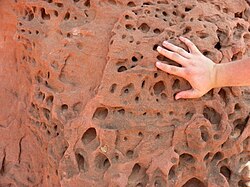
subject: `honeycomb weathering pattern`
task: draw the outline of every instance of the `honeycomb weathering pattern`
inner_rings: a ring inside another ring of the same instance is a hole
[[[10,20],[1,19],[0,23],[2,36],[0,54],[4,54],[0,61],[2,78],[6,93],[0,94],[2,108],[0,116],[1,139],[0,148],[0,186],[121,186],[155,186],[182,187],[195,186],[221,187],[250,186],[250,122],[249,118],[250,90],[246,87],[242,88],[230,87],[214,89],[199,99],[174,101],[174,94],[181,90],[189,89],[190,85],[184,79],[164,73],[156,69],[153,62],[160,60],[166,63],[178,65],[155,52],[157,47],[162,41],[167,40],[179,46],[186,48],[177,38],[182,35],[193,41],[203,53],[217,63],[225,63],[249,56],[250,35],[249,31],[250,9],[247,1],[239,0],[220,1],[216,0],[160,0],[145,1],[111,0],[16,0],[11,3],[0,1],[0,12]]]

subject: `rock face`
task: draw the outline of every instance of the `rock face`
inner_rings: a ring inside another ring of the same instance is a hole
[[[227,88],[214,89],[199,99],[174,101],[174,94],[181,90],[190,89],[189,83],[178,77],[161,72],[154,65],[157,59],[169,64],[177,64],[156,53],[156,47],[166,40],[185,48],[183,44],[178,40],[178,36],[185,36],[194,42],[203,53],[217,63],[226,63],[233,60],[241,59],[250,55],[250,8],[247,1],[241,0],[151,0],[147,1],[139,0],[130,1],[126,0],[17,0],[12,2],[0,1],[0,56],[0,70],[2,90],[0,94],[1,109],[0,118],[0,186],[59,186],[68,187],[81,186],[138,187],[142,186],[193,187],[233,187],[250,185],[250,122],[249,118],[250,106],[250,88]]]

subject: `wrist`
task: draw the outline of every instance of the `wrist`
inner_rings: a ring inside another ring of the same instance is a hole
[[[218,80],[219,78],[219,74],[220,70],[219,70],[221,67],[220,68],[221,64],[215,64],[214,62],[212,70],[212,81],[213,79],[212,84],[212,88],[215,88],[220,87],[220,81]]]

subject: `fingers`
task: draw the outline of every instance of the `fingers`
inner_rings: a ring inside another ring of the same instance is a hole
[[[185,75],[184,69],[180,67],[175,66],[166,64],[160,62],[156,62],[156,65],[157,67],[165,72],[181,77],[184,77]]]
[[[201,53],[198,48],[197,48],[195,44],[194,44],[188,39],[183,37],[179,37],[179,38],[188,48],[191,53],[201,54],[199,53]]]
[[[172,51],[177,53],[186,58],[190,58],[191,56],[192,55],[183,49],[170,43],[166,41],[164,41],[163,44],[164,47]]]
[[[182,65],[183,66],[185,66],[187,63],[187,59],[182,56],[179,54],[178,53],[167,50],[159,46],[158,45],[157,50],[158,52],[164,56]]]
[[[196,98],[200,97],[200,94],[198,93],[199,92],[193,89],[189,89],[191,90],[182,91],[176,94],[175,99],[177,100],[182,98],[185,99]]]

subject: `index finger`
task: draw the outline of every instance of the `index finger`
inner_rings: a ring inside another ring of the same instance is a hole
[[[201,54],[199,53],[201,53],[194,43],[192,42],[188,39],[181,36],[179,38],[188,48],[191,53]]]

